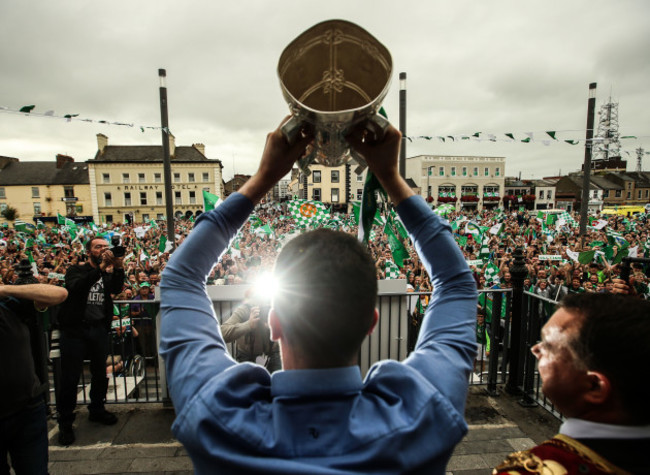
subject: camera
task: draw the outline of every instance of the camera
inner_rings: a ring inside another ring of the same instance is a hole
[[[120,245],[121,241],[121,240],[120,236],[114,236],[111,238],[111,242],[112,246],[111,250],[113,254],[116,258],[121,258],[125,256],[126,251],[125,247]]]

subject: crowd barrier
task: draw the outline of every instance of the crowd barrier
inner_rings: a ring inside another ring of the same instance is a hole
[[[555,302],[524,291],[519,316],[512,289],[479,290],[479,304],[476,312],[485,316],[487,339],[482,343],[477,343],[478,355],[468,381],[472,385],[484,385],[487,393],[495,396],[499,394],[498,386],[514,387],[522,396],[522,404],[533,405],[540,404],[557,416],[560,416],[542,393],[535,360],[529,349],[538,341],[541,327],[553,311]],[[110,349],[106,367],[112,367],[108,374],[109,386],[106,400],[107,404],[136,403],[169,403],[169,399],[163,362],[158,353],[160,318],[160,301],[129,300],[115,302],[122,318],[114,321],[114,327],[108,335]],[[361,347],[358,362],[363,376],[375,362],[386,359],[404,360],[414,348],[422,316],[429,299],[429,293],[405,292],[405,281],[381,281],[378,300],[379,322],[374,332],[366,338]],[[208,288],[218,321],[224,322],[243,301],[247,286],[214,286]],[[49,404],[55,406],[60,367],[56,351],[51,351],[49,363],[50,385]],[[78,404],[87,404],[89,399],[90,374],[86,360],[78,386]],[[513,355],[517,355],[521,363],[517,368],[517,374],[511,374]],[[57,345],[55,332],[51,332],[50,349],[55,349]],[[234,358],[237,350],[235,343],[226,345]],[[477,335],[483,330],[477,324]],[[513,322],[520,331],[513,331]],[[513,333],[520,336],[513,342]],[[432,318],[445,318],[435,314]]]

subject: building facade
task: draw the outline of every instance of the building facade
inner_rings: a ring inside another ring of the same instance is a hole
[[[44,222],[56,222],[58,214],[82,221],[90,220],[92,207],[87,164],[77,162],[71,157],[59,154],[54,162],[40,161],[20,162],[17,158],[7,157],[0,157],[0,212],[10,206],[16,209],[18,219],[28,222],[34,222],[38,219]],[[0,215],[0,222],[7,222],[5,218]]]
[[[97,134],[98,150],[95,158],[87,161],[91,196],[93,205],[92,214],[96,223],[123,222],[143,223],[153,219],[166,219],[166,207],[162,146],[116,146],[108,145],[108,138],[102,134]],[[194,144],[190,146],[175,146],[175,138],[170,134],[171,179],[172,206],[175,218],[187,218],[200,214],[203,210],[202,191],[207,191],[218,196],[224,196],[221,160],[206,158],[203,144]]]
[[[504,195],[505,183],[504,175],[505,169],[505,157],[461,156],[420,155],[407,158],[406,163],[406,176],[412,179],[423,197],[437,206],[446,203],[454,204],[457,209],[463,208],[470,209],[496,208],[500,206]]]

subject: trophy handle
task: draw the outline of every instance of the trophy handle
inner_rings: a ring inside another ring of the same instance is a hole
[[[366,128],[373,134],[376,141],[381,141],[383,138],[387,129],[390,124],[388,120],[381,115],[376,113],[367,121]]]
[[[295,143],[303,125],[303,121],[295,116],[292,116],[282,125],[281,130],[283,134],[289,145],[293,145]]]

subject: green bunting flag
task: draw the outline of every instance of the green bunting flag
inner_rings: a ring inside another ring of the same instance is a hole
[[[21,107],[20,112],[27,113],[31,113],[31,112],[35,107],[35,105],[29,105]]]
[[[549,136],[555,140],[557,140],[556,137],[556,131],[546,131],[546,132]]]
[[[223,201],[216,195],[210,193],[204,190],[203,189],[204,212],[212,210],[219,206]]]

